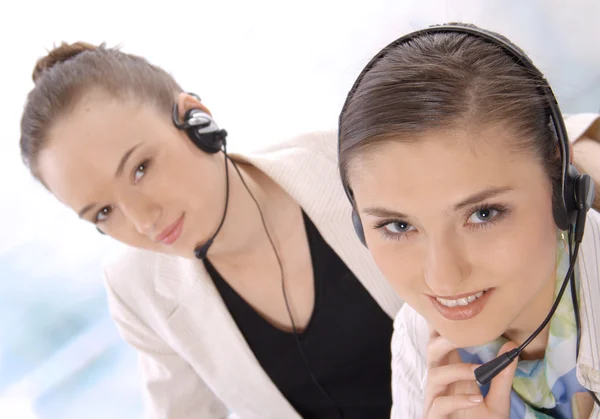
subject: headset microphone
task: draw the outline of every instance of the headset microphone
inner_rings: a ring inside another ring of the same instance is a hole
[[[491,361],[482,365],[475,370],[475,377],[479,385],[484,385],[488,383],[511,363],[539,334],[546,326],[551,319],[557,309],[569,281],[573,281],[573,274],[580,244],[583,238],[586,216],[588,211],[591,207],[595,196],[595,190],[594,183],[588,175],[580,175],[575,182],[575,189],[574,193],[575,197],[577,212],[576,222],[574,228],[574,249],[570,258],[570,265],[560,290],[550,311],[545,319],[542,323],[526,341],[522,343],[519,347],[499,356]]]
[[[227,214],[229,197],[229,185],[228,162],[228,158],[225,145],[223,149],[225,156],[226,189],[226,193],[224,209],[222,217],[219,225],[217,229],[210,239],[200,246],[196,247],[194,250],[195,257],[200,260],[203,260],[206,256],[210,247],[220,231],[223,224],[225,220]]]
[[[177,128],[186,132],[189,137],[196,146],[203,151],[209,154],[214,154],[223,150],[224,157],[226,188],[226,193],[224,209],[222,217],[218,227],[214,234],[203,244],[194,249],[194,255],[201,260],[205,258],[211,245],[223,226],[227,213],[229,197],[229,185],[228,158],[226,146],[226,139],[227,133],[225,129],[220,129],[209,113],[197,108],[193,108],[187,111],[184,116],[183,123],[179,121],[178,103],[174,103],[172,111],[172,121]],[[200,99],[196,94],[188,93],[199,101]]]
[[[212,244],[213,243],[214,235],[213,238],[209,239],[206,243],[201,246],[195,248],[194,251],[195,257],[200,260],[202,260],[206,257],[208,250]]]
[[[482,365],[474,371],[477,383],[481,386],[488,384],[491,380],[511,364],[519,355],[539,334],[546,326],[553,316],[556,311],[568,284],[572,277],[580,243],[576,242],[574,248],[574,254],[570,259],[570,264],[569,268],[559,292],[550,311],[542,323],[526,341],[522,343],[519,347],[505,353]]]
[[[205,259],[210,247],[220,231],[227,215],[229,196],[229,176],[228,167],[230,162],[236,171],[239,178],[258,210],[264,230],[272,248],[280,269],[282,291],[286,309],[290,319],[295,340],[299,353],[311,379],[319,390],[338,411],[338,417],[342,419],[343,415],[337,404],[320,384],[311,369],[299,339],[295,323],[291,311],[287,296],[284,278],[284,271],[282,262],[276,247],[267,227],[263,212],[257,200],[244,179],[235,161],[230,158],[227,153],[225,139],[227,134],[225,130],[221,130],[209,114],[200,109],[191,109],[186,112],[183,123],[179,121],[177,103],[173,107],[172,117],[174,125],[179,129],[186,131],[193,143],[202,150],[210,154],[223,151],[224,155],[226,186],[226,194],[223,214],[219,225],[214,234],[204,244],[197,246],[194,250],[195,257],[201,260]],[[198,96],[190,93],[189,94],[200,100]]]

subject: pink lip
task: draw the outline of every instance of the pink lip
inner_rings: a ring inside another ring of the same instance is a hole
[[[184,219],[184,214],[182,214],[177,220],[162,231],[154,240],[163,244],[170,245],[174,243],[180,236],[182,232],[183,223]]]
[[[434,297],[429,295],[427,296],[439,313],[449,320],[459,321],[460,320],[467,320],[472,318],[479,314],[484,308],[494,290],[495,289],[488,289],[483,295],[476,300],[465,306],[448,307],[443,305]],[[450,298],[440,297],[438,298],[451,299],[456,299],[465,297],[474,294],[463,294],[460,296]]]
[[[430,295],[428,296],[440,298],[442,299],[455,300],[473,295],[484,290],[479,290],[477,291],[470,292],[468,293],[464,293],[459,295],[449,296],[434,295]]]

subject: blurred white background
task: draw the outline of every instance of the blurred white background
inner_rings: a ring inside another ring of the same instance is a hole
[[[380,48],[408,31],[450,21],[470,22],[502,33],[522,47],[549,78],[564,112],[598,112],[600,105],[600,5],[597,0],[364,0],[306,0],[299,2],[269,0],[117,1],[90,2],[61,0],[5,2],[0,6],[0,123],[0,419],[29,419],[132,418],[141,416],[135,355],[120,339],[107,314],[99,269],[101,259],[120,247],[85,224],[36,184],[22,165],[18,148],[20,116],[26,95],[33,86],[31,74],[36,60],[61,41],[121,44],[124,51],[141,55],[172,73],[184,89],[198,93],[213,112],[220,125],[229,131],[230,151],[256,148],[309,130],[335,128],[337,116],[346,93],[360,69]]]

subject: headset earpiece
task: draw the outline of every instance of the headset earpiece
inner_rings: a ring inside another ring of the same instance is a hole
[[[586,174],[581,174],[577,179],[575,183],[574,194],[576,209],[576,218],[574,232],[574,238],[576,243],[581,243],[583,236],[587,214],[591,207],[595,198],[595,186],[594,182],[590,176]]]
[[[212,117],[203,110],[196,108],[189,109],[184,116],[183,122],[179,122],[179,112],[177,102],[173,106],[172,117],[173,123],[177,128],[186,132],[188,136],[196,146],[206,153],[213,154],[223,149],[226,144],[227,131],[219,128]]]
[[[569,227],[575,225],[579,210],[577,203],[576,190],[576,186],[581,176],[579,172],[575,166],[569,163],[563,175],[561,190],[555,193],[555,200],[558,201],[553,203],[553,213],[555,222],[558,228],[564,231],[569,230]]]
[[[360,216],[354,208],[352,211],[352,221],[354,229],[359,239],[364,246],[367,247],[366,238],[365,239],[364,229],[361,221]]]

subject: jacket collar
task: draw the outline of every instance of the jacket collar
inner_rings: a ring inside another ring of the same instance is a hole
[[[600,306],[598,302],[600,298],[600,214],[594,210],[590,210],[587,218],[585,234],[579,253],[578,260],[581,287],[580,306],[581,332],[580,351],[577,363],[577,378],[586,387],[594,391],[600,391]]]

